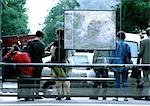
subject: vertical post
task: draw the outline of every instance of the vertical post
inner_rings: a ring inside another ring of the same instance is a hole
[[[4,1],[0,0],[0,39],[1,41],[1,31],[2,17],[2,2]],[[2,93],[2,67],[0,65],[0,93]],[[3,42],[0,41],[0,63],[2,60],[2,48],[1,43]]]
[[[122,29],[122,0],[120,0],[120,32]]]

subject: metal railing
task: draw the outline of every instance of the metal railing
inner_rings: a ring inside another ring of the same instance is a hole
[[[55,66],[62,67],[89,67],[93,68],[94,67],[103,68],[107,68],[122,67],[126,68],[131,69],[134,67],[140,68],[145,67],[150,67],[150,64],[135,64],[137,65],[133,64],[72,64],[60,63],[62,64],[56,63],[5,63],[1,62],[0,65],[0,67],[8,66],[12,66],[25,67],[31,66],[42,67],[40,66],[45,67],[50,67],[50,68]],[[108,81],[113,82],[115,81],[115,78],[89,78],[83,77],[85,78],[81,77],[75,77],[59,78],[43,77],[39,78],[23,78],[20,80],[38,80],[53,81],[95,81],[104,82]],[[7,95],[0,95],[3,96],[17,96],[15,95],[9,95],[5,94]],[[88,96],[92,96],[90,95],[85,95]],[[111,97],[111,95],[106,95],[109,96]],[[69,96],[73,96],[75,95],[71,95]],[[82,96],[84,96],[83,94]]]

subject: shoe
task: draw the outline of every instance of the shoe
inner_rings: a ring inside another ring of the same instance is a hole
[[[35,97],[35,99],[44,99],[40,96],[36,96],[38,97]]]
[[[24,98],[26,102],[27,101],[34,101],[34,99],[32,98]]]
[[[150,101],[150,97],[145,97],[145,100]]]
[[[98,100],[98,97],[92,97],[88,98],[91,99]]]
[[[118,98],[117,97],[112,100],[114,101],[118,101]]]
[[[71,98],[70,97],[66,97],[66,100],[71,100]]]
[[[61,100],[61,97],[57,97],[56,100]]]
[[[103,100],[106,100],[106,97],[103,97]]]
[[[124,101],[128,101],[128,100],[125,96]]]

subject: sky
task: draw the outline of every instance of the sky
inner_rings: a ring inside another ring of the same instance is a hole
[[[49,10],[55,5],[56,5],[59,0],[26,0],[26,4],[28,19],[28,27],[29,27],[31,31],[30,30],[30,34],[34,34],[37,30],[42,30],[44,19],[45,21],[45,18],[48,14],[48,10]]]
[[[26,0],[26,8],[28,9],[27,13],[28,17],[28,27],[29,27],[31,31],[30,30],[30,34],[36,34],[34,33],[38,30],[42,30],[44,19],[45,21],[45,18],[48,14],[48,10],[49,10],[58,3],[59,0]],[[120,0],[77,0],[80,4],[83,9],[85,9],[90,7],[94,7],[94,9],[95,9],[99,8],[99,5],[96,5],[95,7],[95,4],[99,3],[103,5],[100,5],[101,9],[103,7],[104,9],[108,8],[108,5],[105,4],[109,4],[109,6],[118,1]],[[87,4],[89,5],[84,5]]]

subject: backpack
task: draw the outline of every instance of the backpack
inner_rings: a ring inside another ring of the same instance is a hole
[[[124,43],[124,41],[118,41],[120,42],[116,42],[116,48],[117,46],[116,50],[112,51],[111,50],[109,55],[111,56],[108,56],[112,58],[108,59],[110,60],[108,61],[112,64],[127,64],[131,63],[131,53],[130,48],[128,44]]]
[[[131,60],[131,53],[130,46],[129,45],[125,43],[125,49],[124,53],[123,62],[125,64],[131,64],[132,63]]]

